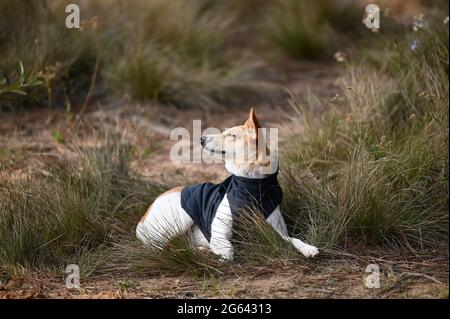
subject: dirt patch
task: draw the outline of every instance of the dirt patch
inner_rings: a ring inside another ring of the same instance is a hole
[[[185,276],[171,276],[129,277],[124,274],[120,275],[113,274],[81,279],[80,289],[65,289],[65,273],[30,273],[11,278],[4,284],[0,286],[0,298],[103,298],[110,299],[133,298],[448,298],[448,256],[422,256],[413,258],[391,254],[380,257],[365,257],[338,259],[310,265],[302,265],[254,267],[241,265],[232,272],[222,277],[207,277],[201,278]],[[368,288],[365,283],[366,277],[371,274],[366,271],[367,264],[377,264],[380,271],[380,288]]]

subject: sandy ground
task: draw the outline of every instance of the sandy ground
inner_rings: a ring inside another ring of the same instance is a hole
[[[209,277],[198,278],[187,276],[158,276],[139,278],[113,274],[94,277],[81,280],[79,289],[69,289],[65,288],[64,273],[59,274],[39,272],[30,272],[12,278],[0,287],[0,298],[106,298],[111,299],[134,298],[448,298],[448,256],[439,256],[433,251],[426,255],[412,257],[400,256],[396,254],[371,256],[339,258],[308,265],[293,265],[282,267],[263,266],[253,267],[238,267],[239,270],[219,277]],[[374,274],[365,270],[368,265],[377,265],[379,269],[379,288],[366,286],[367,276]]]

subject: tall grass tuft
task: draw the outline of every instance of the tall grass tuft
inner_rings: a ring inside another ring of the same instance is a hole
[[[342,93],[324,104],[332,110],[317,119],[313,106],[306,103],[315,99],[292,98],[292,104],[299,114],[298,121],[303,131],[292,147],[286,150],[283,163],[288,166],[281,174],[286,193],[285,210],[296,222],[297,228],[307,232],[309,239],[325,248],[356,243],[401,245],[409,248],[441,245],[448,237],[448,38],[448,30],[442,25],[432,24],[425,29],[399,40],[397,45],[383,56],[385,60],[380,71],[359,65],[350,67],[342,82]],[[420,42],[420,47],[410,46],[413,40]]]
[[[200,277],[207,276],[216,276],[222,273],[223,267],[220,263],[218,257],[214,255],[210,252],[198,249],[192,245],[189,237],[185,234],[179,236],[172,239],[162,248],[157,248],[151,245],[145,245],[136,239],[133,232],[132,238],[128,233],[124,233],[120,236],[116,237],[111,253],[112,258],[105,266],[107,270],[121,271],[140,276],[145,275],[160,275],[168,273],[174,275],[187,275]]]
[[[269,36],[275,45],[289,55],[294,58],[300,59],[304,58],[309,59],[317,59],[322,57],[328,49],[328,43],[330,40],[328,26],[322,23],[320,13],[317,6],[308,2],[292,0],[282,2],[277,14],[272,15],[272,21],[275,27],[270,31]]]
[[[269,265],[277,265],[286,264],[300,259],[300,253],[289,243],[283,240],[279,234],[266,221],[258,211],[254,208],[248,208],[234,220],[233,237],[233,243],[235,247],[236,260],[241,263],[258,265],[262,264]]]
[[[271,14],[267,14],[267,34],[272,43],[283,52],[292,58],[300,60],[304,59],[315,60],[327,57],[329,58],[331,53],[336,47],[337,37],[343,42],[348,36],[353,38],[359,33],[362,28],[360,23],[361,19],[360,14],[363,10],[358,4],[350,1],[321,0],[312,2],[297,0],[282,0],[274,3]]]
[[[131,52],[123,58],[117,66],[116,70],[111,78],[113,87],[120,92],[124,92],[138,101],[153,101],[168,105],[172,105],[182,108],[195,108],[206,109],[218,107],[224,104],[240,104],[249,100],[249,96],[256,98],[258,94],[258,82],[253,83],[247,75],[247,70],[233,67],[225,68],[213,68],[207,65],[198,66],[189,61],[185,61],[180,57],[169,53],[168,49],[159,49],[155,47],[149,47],[141,52]]]
[[[142,181],[134,176],[128,169],[129,147],[121,144],[111,144],[98,148],[80,148],[78,158],[57,162],[44,162],[37,171],[21,176],[15,176],[11,173],[2,172],[0,178],[0,267],[9,272],[13,272],[19,267],[48,267],[54,269],[72,263],[79,264],[84,261],[89,261],[90,254],[99,252],[110,245],[111,239],[119,226],[134,224],[145,207],[162,189],[160,185]],[[82,271],[94,271],[92,269]]]

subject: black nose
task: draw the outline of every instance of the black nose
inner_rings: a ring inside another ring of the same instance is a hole
[[[201,146],[204,146],[206,138],[203,136],[200,137],[200,142]]]

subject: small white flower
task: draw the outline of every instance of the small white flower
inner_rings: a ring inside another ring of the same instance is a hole
[[[413,31],[416,32],[419,30],[425,28],[427,24],[424,14],[419,14],[419,15],[414,17],[413,27]]]
[[[345,53],[339,51],[334,54],[334,56],[335,60],[339,63],[345,62],[346,60],[346,58]]]

